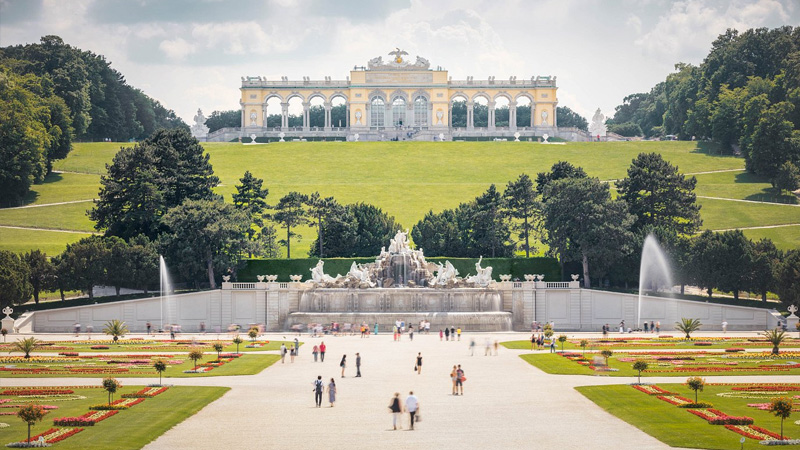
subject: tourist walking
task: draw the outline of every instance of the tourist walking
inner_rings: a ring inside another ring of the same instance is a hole
[[[361,377],[360,366],[361,368],[361,358],[359,353],[357,351],[356,356],[356,363],[357,373],[356,377]]]
[[[326,351],[326,346],[323,341],[320,345],[319,347],[320,353],[321,362],[324,362],[324,359]]]
[[[460,327],[456,330],[458,341],[460,341],[461,333],[461,329]]]
[[[323,391],[324,389],[324,383],[320,374],[314,382],[315,402],[317,408],[321,407]]]
[[[624,333],[625,326],[625,322],[626,321],[622,320],[619,325],[619,331],[620,333]]]
[[[410,341],[413,341],[414,334],[414,330],[413,325],[409,325],[409,337]]]
[[[723,321],[722,324],[721,323],[723,333],[726,333],[727,329],[728,322],[727,321]]]
[[[312,349],[312,353],[314,358],[314,362],[317,362],[318,360],[319,348],[317,345],[314,345]]]
[[[282,364],[285,362],[285,358],[287,351],[287,349],[284,343],[282,343],[280,349],[281,360]]]
[[[535,333],[533,334],[532,335],[530,340],[531,342],[531,348],[532,352],[535,348],[536,342],[536,337]]]
[[[497,356],[498,354],[499,344],[498,340],[495,340],[493,345],[494,347],[494,356]]]
[[[439,331],[440,342],[441,341],[443,340],[443,332],[441,328]]]
[[[341,377],[344,378],[344,373],[346,366],[346,353],[342,358],[340,363],[341,371]]]
[[[556,339],[555,335],[554,335],[550,337],[550,353],[555,353],[555,349],[556,347],[555,345]]]
[[[328,390],[330,406],[333,407],[336,400],[337,389],[335,383],[334,378],[331,378],[328,386]]]
[[[451,326],[450,331],[451,339],[452,337],[451,341],[455,341],[456,335],[456,330],[454,326]]]
[[[297,352],[297,349],[293,344],[290,350],[290,362],[293,363]]]
[[[487,336],[485,339],[485,351],[484,356],[489,356],[491,353],[491,342],[489,338]]]
[[[78,337],[80,333],[81,326],[79,323],[75,323],[74,326],[75,336]]]
[[[646,334],[649,330],[648,331],[649,325],[647,321],[645,321],[644,324],[644,331]]]
[[[422,363],[423,359],[420,352],[416,358],[415,369],[417,371],[418,375],[421,374],[422,367]]]
[[[403,408],[402,407],[401,401],[399,397],[399,392],[396,392],[390,402],[389,408],[392,415],[393,429],[397,431],[398,423],[398,418],[399,418]],[[402,426],[399,427],[402,429]]]
[[[464,396],[463,395],[463,384],[466,379],[465,374],[465,373],[461,367],[460,363],[457,367],[456,376],[457,374],[456,387],[459,391],[460,389],[460,395]]]
[[[379,330],[379,327],[377,321],[374,326],[374,334],[377,335]]]
[[[295,336],[294,342],[295,356],[299,355],[299,341]]]
[[[413,391],[410,391],[405,403],[406,410],[410,413],[410,430],[414,430],[415,416],[419,409],[419,403],[418,398],[414,395]]]
[[[147,322],[146,324],[147,334],[150,335],[152,326],[150,322]]]
[[[656,324],[656,333],[660,333],[660,321],[657,321]]]
[[[458,366],[454,365],[450,374],[450,376],[452,383],[452,395],[457,395],[457,378],[458,376],[457,371],[457,367]]]
[[[206,330],[206,327],[205,322],[200,322],[199,327],[200,332],[201,334],[205,334]]]
[[[475,342],[474,338],[472,338],[469,345],[470,349],[470,352],[471,356],[474,356]]]
[[[445,338],[446,341],[449,341],[450,333],[449,328],[446,327],[444,330]]]
[[[655,332],[655,325],[653,321],[651,321],[650,324],[650,332],[653,333]]]

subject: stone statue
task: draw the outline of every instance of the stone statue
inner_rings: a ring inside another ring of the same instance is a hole
[[[320,284],[334,282],[335,280],[334,278],[324,273],[324,261],[319,260],[316,266],[310,270],[312,277],[312,281],[315,283]]]
[[[346,276],[361,284],[365,284],[369,287],[374,287],[375,283],[371,279],[370,274],[369,267],[358,264],[354,261],[353,261],[349,270]]]
[[[197,113],[194,117],[194,123],[191,128],[191,133],[193,137],[198,138],[206,138],[208,134],[209,128],[205,124],[206,119],[203,114],[201,109],[197,109]]]
[[[376,69],[384,65],[381,55],[377,57],[373,58],[368,61],[368,68],[371,69]]]
[[[409,231],[407,229],[404,233],[401,229],[396,234],[394,238],[390,240],[389,253],[401,253],[410,251],[408,236]]]
[[[475,266],[477,274],[473,276],[467,277],[467,281],[474,283],[480,286],[485,287],[489,285],[492,280],[492,267],[490,266],[483,268],[481,267],[482,257],[481,256]]]
[[[592,121],[588,129],[592,137],[602,137],[607,135],[607,127],[605,124],[605,117],[602,113],[600,109],[598,108],[592,118]]]
[[[430,67],[430,61],[425,58],[418,56],[416,58],[416,62],[414,63],[414,67],[418,68],[427,69]]]
[[[548,120],[547,122],[548,114],[547,110],[542,110],[541,115],[542,120],[541,125],[544,126],[548,126]]]
[[[252,111],[250,115],[250,125],[253,126],[257,126],[256,119],[257,121],[257,115],[255,111]]]

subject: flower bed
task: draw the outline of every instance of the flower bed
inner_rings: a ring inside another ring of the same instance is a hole
[[[150,398],[154,397],[159,394],[162,393],[168,389],[167,387],[152,387],[150,388],[146,388],[139,391],[135,393],[127,394],[122,395],[123,398]]]
[[[57,426],[92,426],[101,421],[118,413],[120,411],[114,410],[107,410],[103,411],[90,412],[78,417],[63,417],[54,419],[53,424]]]
[[[649,395],[676,395],[676,394],[665,390],[655,385],[632,385],[633,388],[645,393]]]
[[[735,391],[778,391],[784,394],[789,391],[800,391],[800,385],[772,384],[767,385],[759,384],[760,385],[737,386],[730,388]]]
[[[114,401],[110,404],[103,404],[90,406],[89,409],[92,410],[106,411],[107,410],[124,410],[129,408],[144,401],[144,398],[125,398]]]
[[[752,425],[725,425],[726,428],[748,438],[761,441],[762,440],[781,439],[780,435],[760,427]],[[784,436],[785,440],[790,438]]]
[[[677,406],[685,404],[691,404],[692,401],[681,396],[675,395],[659,395],[655,397],[658,399]]]
[[[64,356],[72,356],[76,357],[79,356],[78,352],[60,352],[59,355]]]
[[[31,396],[35,395],[42,396],[59,395],[70,394],[74,394],[74,391],[69,389],[8,389],[1,392],[0,391],[0,395],[7,396]]]
[[[743,352],[746,350],[743,348],[729,348],[724,350],[727,353],[734,353]]]
[[[108,350],[110,347],[106,345],[94,345],[90,347],[90,349],[95,350]]]
[[[50,444],[58,442],[63,440],[83,430],[82,428],[65,428],[59,429],[55,428],[51,428],[51,429],[32,437],[28,440],[22,441],[23,442],[33,442],[38,441],[40,437],[43,438],[46,443]]]
[[[709,424],[714,425],[751,425],[754,421],[752,418],[744,416],[730,416],[716,409],[688,409],[688,412],[704,419],[708,421]]]

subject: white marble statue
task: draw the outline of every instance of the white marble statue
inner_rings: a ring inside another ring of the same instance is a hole
[[[444,265],[437,263],[437,273],[432,284],[442,286],[447,285],[450,280],[455,281],[458,274],[458,270],[447,260]]]
[[[324,273],[324,261],[319,260],[316,266],[310,270],[312,277],[312,281],[317,284],[334,282],[335,280],[334,278]]]
[[[390,240],[389,253],[401,253],[405,252],[410,251],[408,236],[409,231],[407,229],[404,233],[401,229],[396,234],[394,238]]]
[[[371,281],[370,272],[369,267],[359,264],[353,261],[349,270],[347,276],[358,281],[358,282],[366,284],[370,287],[374,287],[375,283]]]
[[[603,137],[607,135],[607,127],[605,123],[605,117],[602,113],[600,109],[598,108],[592,118],[592,122],[589,126],[589,132],[592,137]]]
[[[547,110],[542,110],[541,115],[541,120],[542,118],[541,125],[544,126],[548,126],[548,120],[547,122],[548,117],[548,113]]]
[[[201,109],[197,109],[197,113],[194,117],[194,123],[191,128],[191,133],[193,137],[198,138],[206,138],[208,134],[209,128],[205,124],[206,119],[203,114]]]
[[[483,287],[488,286],[492,280],[492,267],[490,266],[483,268],[481,267],[482,257],[481,256],[475,266],[477,272],[476,275],[467,277],[467,281],[471,282]]]
[[[250,124],[251,126],[255,126],[257,125],[256,121],[257,119],[257,115],[255,112],[251,112],[250,117]]]

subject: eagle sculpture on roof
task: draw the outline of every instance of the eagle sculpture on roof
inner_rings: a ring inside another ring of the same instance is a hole
[[[394,51],[387,53],[395,57],[394,59],[395,63],[399,64],[403,62],[403,58],[402,55],[408,55],[408,53],[407,52],[402,50],[398,47]]]

